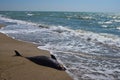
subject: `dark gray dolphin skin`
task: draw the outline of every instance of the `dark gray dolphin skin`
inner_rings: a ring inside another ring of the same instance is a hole
[[[53,68],[60,70],[61,70],[65,71],[66,69],[64,66],[59,63],[54,55],[51,55],[51,57],[43,56],[38,56],[28,57],[24,57],[25,58],[39,65],[41,65]],[[19,56],[23,57],[20,53],[16,50],[15,49],[15,54],[16,52],[15,56]]]

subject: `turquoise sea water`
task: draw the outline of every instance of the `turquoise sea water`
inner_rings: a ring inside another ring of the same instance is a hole
[[[0,11],[0,23],[6,24],[7,26],[1,29],[0,28],[0,32],[4,33],[16,39],[32,42],[37,44],[38,48],[48,50],[57,57],[60,62],[64,64],[64,65],[67,69],[67,72],[76,80],[119,80],[120,78],[120,13],[107,13],[79,12],[43,12],[33,11],[35,12],[29,11]]]

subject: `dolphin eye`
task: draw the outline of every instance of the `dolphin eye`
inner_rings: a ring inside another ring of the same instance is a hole
[[[60,65],[61,68],[63,68],[63,65]]]

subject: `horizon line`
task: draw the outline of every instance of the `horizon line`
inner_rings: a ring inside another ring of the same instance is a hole
[[[104,13],[116,13],[118,12],[106,11],[66,11],[62,10],[64,11],[51,10],[0,10],[1,11],[21,11],[22,13],[22,11],[35,12],[92,12],[95,13],[93,12]],[[118,13],[120,13],[119,11]]]

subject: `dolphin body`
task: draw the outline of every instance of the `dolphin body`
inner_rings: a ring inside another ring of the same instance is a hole
[[[59,63],[54,55],[51,55],[51,57],[43,56],[38,56],[28,57],[24,57],[25,58],[39,65],[41,65],[53,68],[60,70],[61,70],[65,71],[66,69],[63,65]],[[15,49],[15,54],[16,52],[15,56],[19,56],[23,57],[20,53],[16,50]]]

